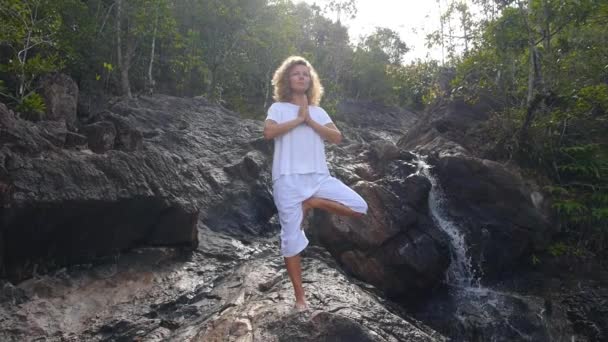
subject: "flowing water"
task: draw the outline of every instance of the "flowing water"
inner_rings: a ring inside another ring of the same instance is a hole
[[[463,229],[448,216],[448,201],[442,190],[441,185],[432,172],[432,166],[426,163],[424,156],[418,156],[417,164],[418,168],[417,174],[423,175],[431,182],[432,186],[429,196],[429,206],[434,223],[448,235],[450,242],[451,263],[446,273],[445,290],[438,293],[417,314],[421,320],[442,332],[455,341],[556,341],[565,339],[555,338],[555,329],[545,316],[544,299],[536,297],[498,291],[481,285],[483,274],[475,271],[478,267],[474,267],[472,259],[468,252],[466,238]]]
[[[455,223],[449,219],[446,212],[447,206],[447,202],[439,183],[435,177],[430,173],[431,168],[422,158],[418,160],[418,170],[423,175],[431,182],[432,186],[429,196],[429,206],[434,223],[438,226],[449,236],[451,243],[450,253],[452,261],[446,274],[446,284],[459,288],[476,290],[480,290],[480,280],[473,270],[471,257],[467,253],[467,247],[464,235],[461,228]]]

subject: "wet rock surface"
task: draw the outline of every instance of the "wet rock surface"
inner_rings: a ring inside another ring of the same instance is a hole
[[[478,145],[480,141],[477,131],[490,109],[486,104],[472,106],[456,101],[425,114],[397,143],[399,147],[425,155],[431,167],[429,172],[436,180],[434,192],[442,194],[434,199],[441,217],[441,225],[461,236],[463,240],[455,239],[450,233],[452,258],[445,285],[421,303],[406,303],[414,316],[455,341],[603,341],[607,334],[608,316],[603,308],[607,302],[608,271],[593,259],[583,257],[578,263],[572,255],[567,263],[555,265],[556,257],[543,252],[558,227],[552,220],[548,198],[533,181],[523,179],[515,166],[484,159],[488,151]],[[460,258],[454,258],[456,250],[462,252]]]
[[[223,243],[233,248],[223,248],[220,255],[218,249],[202,247],[194,252],[163,248],[139,249],[117,257],[113,262],[97,266],[83,265],[60,270],[51,275],[39,276],[26,281],[15,287],[6,283],[0,293],[0,341],[44,340],[61,341],[298,341],[442,341],[446,339],[421,323],[405,316],[398,308],[380,298],[372,287],[362,286],[341,271],[327,251],[313,246],[305,254],[303,265],[305,290],[309,293],[310,311],[296,312],[293,308],[293,291],[281,258],[278,254],[276,239],[243,245],[240,241],[224,236]]]
[[[248,120],[241,120],[232,113],[210,105],[203,99],[195,100],[158,96],[117,103],[108,110],[98,115],[81,130],[88,138],[88,148],[78,149],[64,148],[65,128],[56,127],[52,121],[36,123],[16,119],[8,112],[2,115],[7,123],[0,127],[0,139],[3,143],[0,153],[0,181],[2,185],[2,259],[1,272],[14,281],[28,278],[37,269],[54,267],[92,260],[136,247],[150,245],[177,245],[196,246],[199,220],[227,233],[246,235],[268,233],[268,220],[274,213],[266,172],[266,160],[259,150],[268,151],[268,143],[261,143],[261,123]],[[237,174],[223,171],[231,165],[237,168],[241,163],[247,163]]]
[[[199,241],[195,230],[205,227],[247,241],[276,233],[278,225],[270,220],[276,214],[271,193],[270,169],[272,142],[262,140],[262,122],[238,118],[236,114],[209,104],[203,99],[183,99],[160,95],[118,102],[93,117],[81,130],[87,136],[89,149],[69,150],[27,130],[39,130],[41,125],[19,121],[16,135],[3,131],[10,140],[9,148],[5,150],[6,172],[11,191],[5,201],[4,239],[12,242],[4,251],[4,273],[15,280],[27,278],[38,264],[45,265],[50,261],[59,266],[107,256],[138,246],[163,245],[196,245]],[[370,140],[344,122],[339,127],[352,132],[344,145],[329,147],[328,152],[332,172],[363,195],[369,202],[372,215],[360,222],[337,219],[315,221],[314,227],[325,234],[317,241],[328,248],[354,274],[382,288],[391,295],[416,295],[436,286],[449,262],[447,242],[428,217],[427,196],[430,187],[423,177],[407,178],[416,171],[414,156],[399,148],[389,140]],[[385,129],[398,113],[383,114],[376,108],[373,122],[386,122],[377,129]],[[364,114],[355,114],[349,120],[367,122]],[[371,259],[364,267],[356,267],[364,257]],[[375,265],[382,267],[376,275],[369,273]],[[393,129],[408,120],[403,119],[392,124]],[[35,146],[25,146],[28,136]],[[342,240],[345,244],[333,244],[336,239]],[[26,153],[16,152],[21,145]]]
[[[533,251],[545,248],[549,239],[556,231],[546,199],[548,196],[537,190],[538,186],[526,182],[517,170],[500,163],[480,157],[475,145],[477,141],[469,136],[488,116],[489,106],[481,104],[471,107],[460,101],[456,101],[429,113],[398,141],[397,146],[407,150],[413,150],[428,157],[428,163],[432,166],[431,173],[436,176],[447,201],[447,215],[463,230],[472,264],[478,276],[488,282],[500,280],[502,276],[519,267],[522,261],[530,257]]]
[[[345,269],[358,277],[380,288],[390,296],[413,299],[429,292],[440,283],[450,262],[448,238],[431,220],[428,204],[428,195],[431,188],[430,182],[418,172],[416,156],[399,149],[391,141],[373,141],[370,145],[354,144],[339,148],[333,146],[328,154],[329,167],[368,202],[368,215],[361,219],[335,216],[319,211],[315,211],[309,230],[313,240],[328,249]]]
[[[1,201],[0,258],[4,279],[0,284],[0,340],[101,341],[444,341],[446,336],[456,341],[516,340],[545,341],[577,339],[598,342],[606,336],[605,294],[601,284],[563,282],[547,287],[533,285],[535,279],[542,284],[545,278],[527,275],[526,281],[510,283],[532,250],[542,245],[542,237],[550,233],[543,196],[538,197],[518,175],[500,165],[475,156],[465,132],[485,117],[481,109],[472,109],[460,123],[459,111],[471,110],[461,106],[426,117],[398,109],[351,103],[341,105],[339,127],[345,136],[343,144],[326,148],[331,172],[362,195],[369,204],[370,214],[361,221],[314,212],[305,225],[313,243],[304,254],[304,284],[312,310],[302,313],[292,312],[293,294],[278,248],[279,227],[271,193],[270,166],[273,143],[262,140],[262,122],[244,119],[201,98],[185,99],[157,95],[116,102],[99,113],[87,112],[78,132],[70,132],[62,121],[25,122],[0,104],[0,197]],[[444,277],[454,263],[453,242],[434,217],[431,179],[422,172],[419,153],[427,154],[433,173],[445,190],[448,216],[455,220],[465,233],[471,259],[479,274],[489,275],[494,288],[454,286]],[[384,297],[400,300],[408,314]],[[412,313],[426,323],[412,319]]]

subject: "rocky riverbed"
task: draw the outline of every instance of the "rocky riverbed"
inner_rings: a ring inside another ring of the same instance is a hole
[[[486,159],[475,149],[474,128],[486,118],[487,107],[451,103],[425,114],[369,103],[344,102],[338,109],[344,142],[327,150],[331,172],[361,194],[369,203],[370,213],[364,220],[344,219],[316,211],[305,224],[313,245],[304,254],[304,284],[312,309],[302,313],[292,311],[293,293],[278,250],[278,224],[271,194],[270,168],[272,144],[262,139],[262,121],[250,120],[200,98],[188,99],[157,95],[118,101],[87,115],[52,113],[51,120],[34,123],[22,120],[0,103],[0,191],[2,222],[0,233],[0,260],[2,275],[0,294],[0,340],[97,341],[489,341],[600,341],[606,337],[604,269],[563,279],[546,264],[531,267],[530,256],[543,250],[554,233],[549,201],[533,182],[522,177],[515,168]],[[65,85],[54,87],[58,101],[78,101],[69,79],[57,78]],[[68,103],[52,107],[75,110],[76,103]]]

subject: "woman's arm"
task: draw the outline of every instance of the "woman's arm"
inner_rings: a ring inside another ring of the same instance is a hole
[[[320,135],[323,139],[335,144],[339,144],[342,140],[342,135],[338,128],[333,123],[329,123],[324,126],[316,122],[312,118],[308,117],[307,124]]]
[[[313,120],[310,115],[308,110],[308,106],[303,106],[300,108],[300,112],[304,112],[305,123],[307,124],[325,140],[335,144],[339,144],[342,140],[342,135],[338,128],[333,123],[329,123],[325,125],[322,125]]]
[[[264,132],[264,138],[268,140],[274,139],[275,137],[280,136],[288,132],[302,123],[305,122],[305,117],[299,116],[292,120],[279,124],[273,120],[269,119],[265,121]]]

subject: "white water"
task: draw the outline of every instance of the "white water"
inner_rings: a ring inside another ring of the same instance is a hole
[[[434,223],[449,236],[451,243],[450,247],[451,257],[451,263],[446,274],[446,283],[452,287],[461,288],[469,288],[480,289],[480,279],[474,273],[470,257],[467,253],[465,237],[458,225],[449,219],[446,212],[447,205],[445,196],[437,180],[430,172],[431,166],[427,164],[422,156],[418,156],[417,164],[418,168],[417,174],[421,174],[431,181],[432,187],[429,196],[429,206]]]
[[[525,299],[517,295],[499,292],[480,285],[481,277],[475,273],[470,255],[468,255],[467,247],[463,231],[455,222],[451,221],[447,213],[448,204],[440,184],[430,171],[432,167],[425,162],[425,157],[417,154],[417,174],[425,176],[430,181],[432,186],[429,196],[429,206],[434,223],[449,236],[450,242],[451,263],[446,273],[445,283],[450,287],[451,299],[455,304],[454,318],[461,324],[455,324],[455,326],[483,329],[489,341],[504,341],[500,334],[510,330],[511,336],[517,336],[518,340],[533,342],[534,338],[521,331],[517,320],[513,321],[513,317],[518,317],[527,310],[532,310],[539,313],[535,315],[526,314],[528,318],[533,317],[536,324],[543,327],[548,334],[549,330],[544,321],[542,312],[538,311],[543,305],[534,303],[539,300]],[[497,330],[492,333],[492,326],[502,326],[504,330]],[[531,306],[525,309],[521,307],[523,302]]]

